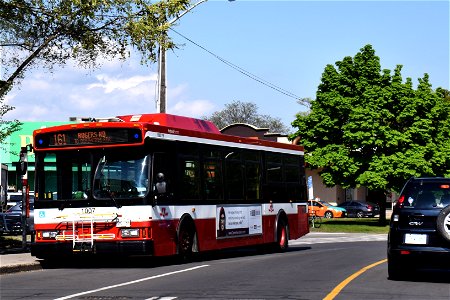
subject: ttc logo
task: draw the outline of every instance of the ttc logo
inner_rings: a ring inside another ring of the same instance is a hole
[[[168,210],[167,212],[166,207],[162,207],[161,209],[160,216],[163,217],[163,218],[168,216]]]

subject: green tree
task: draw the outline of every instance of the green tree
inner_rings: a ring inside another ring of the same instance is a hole
[[[262,128],[269,128],[270,132],[277,133],[288,134],[289,130],[281,121],[281,119],[272,117],[268,115],[262,115],[258,114],[258,108],[256,104],[249,102],[242,102],[237,100],[225,105],[223,110],[214,112],[211,116],[204,116],[201,118],[212,122],[220,129],[235,123],[245,123]]]
[[[14,109],[14,107],[4,104],[3,103],[2,99],[0,99],[0,152],[1,150],[5,150],[7,149],[2,147],[5,143],[6,138],[13,133],[19,130],[20,130],[22,123],[17,120],[11,121],[5,121],[3,120],[3,116],[9,111],[13,109]]]
[[[91,1],[69,0],[56,0],[52,1],[42,0],[0,0],[0,54],[3,76],[0,81],[0,100],[10,90],[13,84],[23,78],[25,71],[37,66],[51,69],[56,65],[64,65],[70,59],[77,61],[82,67],[95,67],[99,57],[111,58],[118,57],[124,59],[129,56],[130,47],[137,49],[142,55],[142,62],[148,62],[155,61],[159,43],[166,49],[175,47],[166,34],[169,27],[168,20],[189,7],[190,0],[164,0],[153,3],[149,0],[95,0]]]
[[[427,73],[420,80],[415,90],[409,77],[404,83],[401,74],[402,65],[398,65],[391,76],[391,70],[381,70],[380,61],[371,45],[366,45],[353,57],[346,57],[334,65],[327,65],[322,75],[321,82],[318,88],[316,100],[311,102],[311,111],[308,115],[298,114],[292,125],[299,130],[291,136],[301,136],[301,142],[307,151],[306,160],[312,168],[320,168],[323,181],[327,186],[340,185],[344,188],[352,188],[364,185],[377,196],[382,209],[379,220],[385,224],[385,193],[390,190],[399,191],[406,180],[412,176],[450,176],[450,103],[447,90],[442,89],[432,90]]]

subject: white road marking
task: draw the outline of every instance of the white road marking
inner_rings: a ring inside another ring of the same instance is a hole
[[[56,300],[62,300],[69,299],[80,296],[97,292],[115,288],[133,284],[142,282],[154,279],[172,275],[185,272],[191,271],[210,266],[208,265],[201,265],[194,267],[190,268],[172,272],[162,274],[144,278],[131,281],[118,284],[104,287],[79,293],[66,296],[55,299]],[[171,299],[176,299],[174,298],[168,298]]]

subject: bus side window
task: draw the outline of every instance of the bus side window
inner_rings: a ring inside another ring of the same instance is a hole
[[[203,165],[203,170],[205,182],[204,185],[204,192],[206,200],[215,200],[223,198],[223,194],[222,173],[221,162],[217,160],[206,160]]]
[[[180,162],[181,164],[180,166],[182,171],[181,176],[181,188],[182,198],[187,199],[199,199],[200,195],[200,174],[199,163],[198,158],[181,158]]]

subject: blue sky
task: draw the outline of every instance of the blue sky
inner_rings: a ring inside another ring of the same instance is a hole
[[[450,10],[448,1],[260,1],[238,0],[231,2],[224,0],[211,0],[200,5],[181,18],[174,29],[207,50],[246,71],[301,98],[314,98],[325,66],[341,60],[346,56],[354,56],[365,44],[371,44],[380,58],[382,68],[393,70],[397,64],[403,65],[402,74],[404,79],[411,77],[414,83],[428,72],[433,88],[442,87],[450,90],[449,79],[450,62],[449,21]],[[126,114],[155,113],[157,65],[141,66],[137,53],[124,63],[119,61],[105,61],[100,69],[93,71],[77,68],[73,62],[62,68],[56,68],[52,74],[41,70],[33,70],[27,73],[24,81],[7,95],[7,103],[17,108],[4,116],[5,120],[17,119],[24,121],[67,121],[71,116],[90,117],[106,117]],[[197,117],[209,115],[235,100],[257,103],[260,114],[267,114],[280,119],[289,127],[297,112],[307,110],[294,99],[272,89],[240,73],[171,30],[170,35],[180,47],[167,53],[168,113]]]

